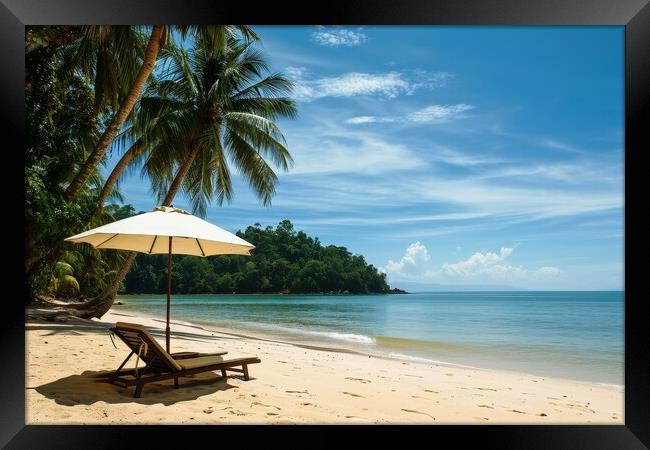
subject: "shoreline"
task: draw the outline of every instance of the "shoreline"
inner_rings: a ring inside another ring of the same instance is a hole
[[[181,379],[181,389],[174,389],[170,380],[145,386],[142,398],[133,399],[133,390],[98,381],[98,375],[115,370],[128,353],[125,345],[117,339],[114,348],[106,330],[117,321],[129,321],[144,324],[159,342],[164,342],[164,325],[159,319],[123,313],[113,309],[100,320],[73,320],[66,322],[27,321],[26,326],[26,372],[27,424],[138,424],[288,423],[397,423],[580,424],[623,424],[623,390],[584,382],[489,369],[470,368],[384,358],[330,346],[303,345],[266,339],[229,329],[218,330],[175,322],[172,326],[172,351],[228,351],[227,357],[257,356],[263,362],[250,366],[251,381],[244,381],[239,375],[222,379],[218,374],[207,373]]]
[[[319,340],[314,336],[310,341],[293,340],[279,333],[275,335],[271,332],[266,332],[258,330],[251,330],[234,326],[225,327],[206,322],[195,322],[171,319],[169,325],[176,325],[185,326],[208,332],[213,332],[256,340],[279,343],[317,350],[356,354],[376,358],[399,361],[405,361],[410,363],[448,367],[456,367],[480,370],[503,372],[515,375],[519,374],[534,377],[544,377],[596,386],[604,386],[624,390],[624,385],[549,374],[538,373],[501,367],[488,367],[466,363],[459,363],[405,354],[385,349],[378,349],[362,348],[359,343],[341,339],[341,344]],[[163,316],[150,315],[139,312],[122,312],[114,306],[109,312],[118,315],[137,318],[144,318],[165,325],[165,320]]]
[[[299,293],[287,292],[263,293],[259,292],[255,293],[194,293],[190,294],[174,293],[171,295],[174,296],[178,295],[191,297],[194,296],[269,296],[334,296],[348,297],[363,296],[386,295],[395,295],[414,294],[419,292],[391,292],[365,293],[361,293],[357,294],[353,293],[329,293],[325,292],[319,293]],[[121,296],[131,297],[132,296],[165,296],[167,293],[120,293],[115,297],[116,301]]]

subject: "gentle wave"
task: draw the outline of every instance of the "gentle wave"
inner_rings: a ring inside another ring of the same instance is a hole
[[[317,335],[350,342],[369,344],[375,343],[373,338],[365,335],[349,333],[329,332],[325,332],[306,330],[301,330],[305,333],[313,335]]]
[[[477,369],[478,367],[460,364],[452,363],[444,361],[435,360],[411,355],[408,355],[400,353],[390,352],[388,356],[398,359],[402,360],[406,360],[416,362],[421,362],[431,364],[437,364],[447,366],[462,367],[466,368]]]
[[[374,342],[372,337],[360,334],[335,332],[331,331],[322,331],[310,330],[299,327],[290,327],[273,324],[239,322],[237,325],[242,325],[253,330],[260,329],[278,333],[287,333],[290,335],[307,335],[320,336],[354,343],[373,344]]]

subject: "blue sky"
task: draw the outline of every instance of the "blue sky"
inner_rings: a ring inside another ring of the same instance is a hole
[[[272,69],[286,74],[296,82],[299,118],[280,122],[295,163],[288,173],[279,173],[277,192],[269,209],[260,204],[243,181],[235,180],[235,200],[229,205],[210,207],[206,219],[233,232],[256,222],[273,226],[285,218],[325,244],[343,245],[387,273],[390,285],[417,290],[439,287],[485,286],[536,289],[598,290],[623,288],[623,223],[624,29],[620,27],[459,27],[401,26],[379,27],[256,27]],[[148,182],[133,174],[120,184],[125,200],[140,210],[150,210],[154,205]],[[189,209],[189,201],[177,196],[174,206]]]

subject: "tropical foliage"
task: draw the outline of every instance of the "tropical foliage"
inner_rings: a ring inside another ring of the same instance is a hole
[[[353,294],[386,293],[390,290],[384,275],[364,260],[363,256],[353,255],[344,247],[322,246],[318,239],[307,236],[303,231],[295,231],[289,220],[284,220],[275,227],[261,228],[258,223],[236,234],[256,246],[251,257],[222,255],[205,258],[190,256],[174,256],[172,289],[174,293],[185,294],[228,293],[348,293]],[[166,272],[167,258],[164,254],[155,256],[140,254],[136,259],[136,265],[125,279],[123,294],[166,293]]]

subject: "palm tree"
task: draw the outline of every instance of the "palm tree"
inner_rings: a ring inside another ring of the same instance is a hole
[[[152,29],[139,71],[133,80],[124,80],[124,73],[114,74],[121,67],[132,68],[134,45],[133,39],[123,38],[133,36],[132,27],[99,26],[87,27],[85,37],[78,45],[76,54],[78,63],[83,61],[82,67],[87,72],[91,71],[89,64],[94,62],[95,83],[97,106],[101,105],[107,97],[111,99],[110,103],[116,111],[94,150],[85,161],[79,171],[66,190],[65,195],[68,200],[73,199],[101,161],[133,109],[154,69],[160,51],[166,44],[171,30],[169,26],[155,25]],[[190,32],[200,36],[218,50],[224,47],[228,37],[238,32],[247,40],[258,39],[256,34],[249,26],[179,26],[178,30],[184,39]],[[124,84],[131,87],[121,101],[116,101],[116,94]],[[112,64],[116,62],[124,64]]]
[[[215,50],[207,36],[198,34],[192,52],[177,48],[169,48],[169,65],[164,79],[154,81],[140,102],[134,118],[133,134],[138,136],[134,144],[147,148],[147,157],[143,169],[149,176],[162,205],[169,206],[180,189],[192,199],[194,212],[203,215],[208,204],[216,197],[218,204],[233,198],[229,159],[244,177],[264,205],[270,205],[278,177],[265,158],[277,167],[286,171],[292,162],[285,140],[274,120],[282,118],[294,118],[297,114],[296,103],[288,97],[294,85],[279,73],[265,74],[270,70],[261,53],[253,47],[253,43],[230,36],[225,47],[219,51]],[[110,308],[119,285],[128,272],[136,254],[131,252],[112,284],[104,293],[87,304],[87,317],[100,317]]]
[[[96,146],[66,190],[65,195],[68,200],[74,198],[96,168],[103,157],[132,110],[154,68],[160,48],[165,42],[167,34],[165,26],[155,25],[152,29],[147,46],[142,60],[142,64],[131,86]],[[122,76],[115,76],[114,72],[115,66],[110,65],[116,59],[121,62],[133,60],[129,57],[132,49],[123,44],[133,43],[126,39],[119,39],[124,33],[118,33],[119,27],[96,26],[87,28],[86,39],[82,39],[79,45],[78,53],[80,60],[88,63],[93,60],[85,53],[93,50],[93,43],[99,43],[94,66],[95,78],[95,90],[96,108],[102,103],[107,96],[112,96],[111,104],[116,105],[115,93],[120,91],[119,85],[125,81]],[[132,27],[123,27],[129,30]],[[125,58],[119,57],[126,54]]]

